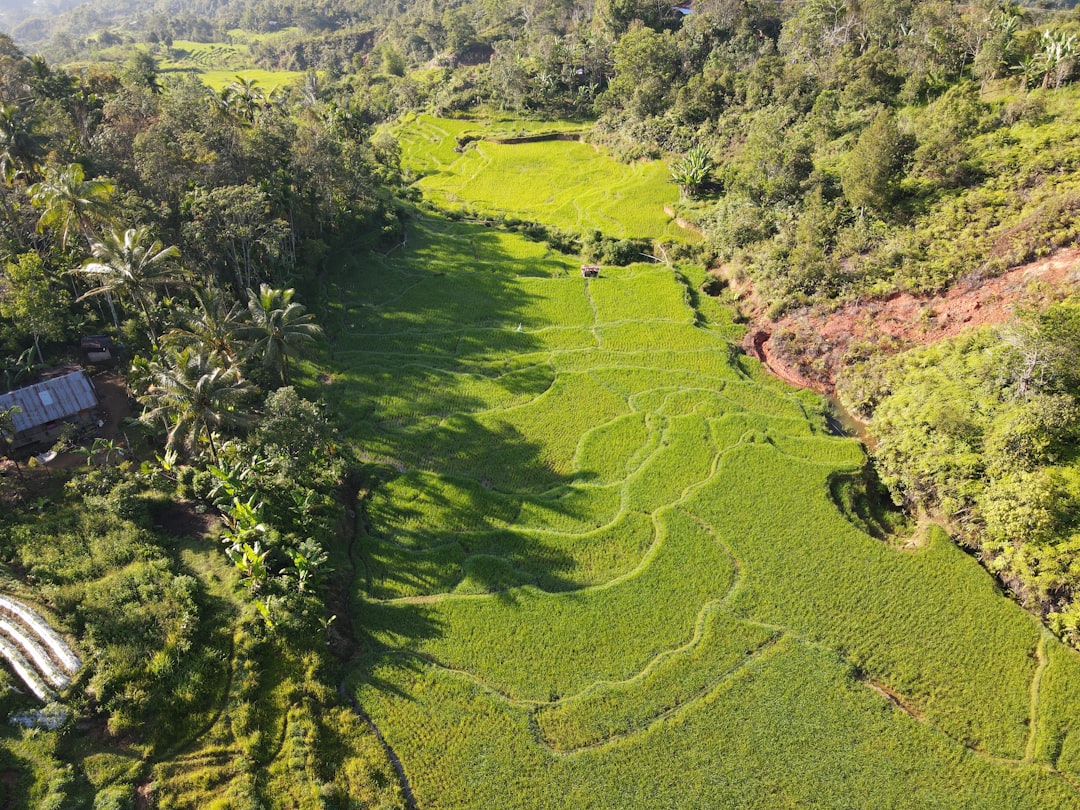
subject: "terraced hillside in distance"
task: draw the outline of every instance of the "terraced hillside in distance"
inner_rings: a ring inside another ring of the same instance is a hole
[[[419,808],[867,808],[1080,808],[1080,659],[1001,593],[984,570],[935,527],[908,549],[874,539],[852,526],[829,497],[831,479],[861,470],[866,456],[857,441],[828,435],[817,397],[780,384],[732,348],[741,331],[727,310],[696,291],[705,278],[701,268],[638,264],[583,279],[575,261],[512,233],[415,214],[403,248],[342,258],[325,291],[329,354],[306,370],[307,387],[339,409],[370,466],[359,509],[349,621],[365,652],[350,664],[350,688],[400,762],[409,792]]]
[[[301,82],[306,74],[302,71],[270,70],[257,67],[250,53],[250,46],[245,40],[256,40],[259,36],[240,31],[232,31],[231,36],[235,41],[227,43],[217,42],[206,43],[175,39],[170,46],[157,45],[147,50],[157,61],[159,78],[164,84],[189,75],[197,76],[207,87],[218,92],[239,79],[250,82],[255,82],[259,91],[265,93]],[[101,50],[95,57],[95,64],[111,63],[118,72],[131,56],[134,48],[142,50],[144,46],[122,45]],[[87,69],[91,63],[76,61],[67,64],[69,69]]]
[[[660,161],[640,161],[626,166],[589,144],[575,139],[585,131],[582,125],[568,122],[489,121],[439,118],[429,115],[408,116],[394,131],[402,147],[402,164],[420,177],[415,185],[434,203],[447,210],[468,209],[483,214],[508,215],[576,231],[597,229],[613,237],[692,239],[696,236],[681,229],[663,210],[678,200],[679,193],[666,166]],[[527,140],[545,135],[558,136],[547,140]]]
[[[248,45],[242,42],[234,44],[214,43],[205,43],[177,40],[165,50],[160,66],[163,75],[167,77],[188,73],[198,75],[201,81],[213,90],[218,91],[239,79],[256,82],[260,91],[266,92],[300,82],[305,74],[301,71],[273,71],[256,68],[250,57]]]

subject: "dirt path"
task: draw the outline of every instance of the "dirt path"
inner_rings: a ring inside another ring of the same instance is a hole
[[[804,309],[773,321],[758,313],[743,344],[745,351],[761,360],[777,376],[792,384],[832,394],[837,374],[852,346],[865,343],[892,343],[898,349],[935,342],[974,327],[1007,322],[1021,309],[1042,307],[1080,290],[1080,246],[1061,249],[1051,256],[1012,269],[997,278],[966,277],[945,292],[931,297],[898,292],[884,299],[857,300],[828,313],[818,308]]]
[[[1038,738],[1038,716],[1040,687],[1042,678],[1049,662],[1046,652],[1046,645],[1048,637],[1053,638],[1045,628],[1043,628],[1036,646],[1035,653],[1037,665],[1030,687],[1029,734],[1023,761],[1027,763],[1034,763]]]

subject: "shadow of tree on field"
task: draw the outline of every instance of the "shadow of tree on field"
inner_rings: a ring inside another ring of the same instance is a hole
[[[3,783],[3,788],[0,794],[4,807],[31,807],[31,788],[35,786],[34,776],[38,769],[32,759],[14,753],[21,747],[25,747],[24,736],[28,733],[14,723],[5,723],[4,728],[0,730],[0,742],[4,743],[0,751],[0,779]]]
[[[353,620],[361,650],[358,666],[353,669],[352,676],[375,686],[379,689],[406,698],[412,697],[401,687],[402,678],[391,679],[380,677],[377,670],[389,664],[397,669],[405,668],[417,673],[428,663],[426,658],[409,650],[411,644],[440,636],[443,630],[443,624],[430,605],[422,603],[383,602],[360,599],[353,602]]]
[[[549,349],[531,330],[547,327],[535,288],[518,283],[519,276],[552,275],[551,263],[537,257],[535,248],[524,246],[520,255],[508,252],[506,235],[482,225],[448,221],[415,211],[404,249],[341,270],[351,278],[340,279],[341,301],[355,327],[338,335],[333,349],[335,372],[316,393],[330,401],[363,454],[385,467],[382,488],[401,475],[425,474],[456,482],[452,487],[428,485],[427,479],[416,479],[408,500],[381,499],[377,522],[370,526],[371,542],[360,544],[370,573],[364,591],[375,596],[449,592],[464,583],[470,593],[497,592],[542,580],[546,589],[567,590],[578,586],[559,575],[574,568],[574,559],[539,540],[510,530],[525,502],[532,501],[555,516],[584,520],[583,506],[568,504],[562,497],[571,485],[584,483],[589,476],[559,474],[545,455],[545,448],[505,422],[479,416],[491,407],[492,390],[506,402],[517,403],[545,393],[555,375],[541,360]]]
[[[588,517],[585,504],[560,497],[591,476],[557,474],[542,460],[541,447],[511,430],[493,430],[473,418],[457,414],[452,427],[439,428],[426,438],[423,469],[401,473],[385,467],[379,487],[393,491],[378,501],[377,515],[364,515],[369,541],[360,545],[368,573],[367,594],[384,598],[400,592],[438,594],[452,591],[464,585],[469,593],[494,593],[529,584],[551,591],[573,590],[581,585],[565,576],[578,566],[574,559],[535,532],[515,531],[514,527],[525,504],[549,513],[553,520],[585,521]]]

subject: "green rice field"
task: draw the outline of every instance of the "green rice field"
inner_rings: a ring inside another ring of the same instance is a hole
[[[218,91],[237,81],[238,77],[248,81],[253,80],[257,82],[260,90],[264,93],[268,93],[278,88],[299,83],[304,77],[304,72],[288,71],[270,71],[259,69],[245,69],[241,70],[213,70],[203,71],[199,73],[200,80],[213,90]]]
[[[350,622],[365,644],[350,670],[349,687],[399,761],[419,808],[1080,808],[1080,655],[1057,642],[1034,618],[1003,596],[979,564],[933,527],[916,547],[885,543],[856,530],[829,497],[831,477],[860,470],[866,458],[857,441],[828,435],[817,397],[781,385],[731,348],[741,331],[725,308],[691,290],[705,279],[700,268],[642,264],[602,270],[599,279],[582,279],[576,262],[511,233],[414,213],[403,248],[343,256],[324,289],[327,352],[305,370],[307,393],[323,397],[339,412],[368,468],[360,503]],[[436,198],[449,176],[500,201],[489,166],[511,158],[484,143],[475,157],[431,151],[447,168],[420,181]],[[414,132],[435,140],[443,123],[430,119]]]
[[[270,92],[276,88],[294,84],[302,80],[304,73],[296,71],[271,71],[251,67],[248,44],[204,43],[176,40],[168,50],[168,58],[161,59],[160,72],[166,77],[183,73],[195,73],[210,88],[217,91],[236,81],[238,76],[246,80],[256,80],[262,92]]]
[[[595,230],[620,238],[663,238],[685,240],[696,238],[676,225],[663,209],[677,202],[679,194],[666,166],[658,160],[622,164],[590,144],[573,140],[550,140],[520,143],[499,143],[508,138],[546,134],[576,135],[583,132],[581,125],[568,122],[481,121],[446,119],[420,115],[407,118],[394,129],[402,147],[403,165],[421,177],[416,184],[428,199],[446,210],[471,210],[483,214],[507,215],[579,232]],[[458,138],[468,138],[465,147],[458,147]]]

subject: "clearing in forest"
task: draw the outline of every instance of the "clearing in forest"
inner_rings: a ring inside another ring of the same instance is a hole
[[[420,176],[416,185],[433,203],[446,210],[469,210],[488,215],[502,215],[540,222],[575,232],[597,230],[614,237],[666,238],[685,241],[695,237],[675,224],[663,210],[678,200],[678,188],[671,180],[668,168],[661,161],[640,161],[625,165],[589,144],[573,139],[583,131],[581,125],[570,123],[485,122],[420,115],[406,119],[394,130],[402,147],[403,166]],[[554,136],[551,140],[526,140],[545,135]]]
[[[351,689],[400,762],[419,808],[1013,807],[1080,808],[1080,656],[1045,636],[1035,620],[1001,594],[985,571],[936,529],[916,551],[899,549],[856,530],[829,497],[831,477],[860,470],[866,459],[858,442],[827,435],[816,396],[781,385],[731,348],[740,333],[725,310],[695,293],[704,272],[653,264],[604,269],[598,279],[582,279],[575,262],[514,234],[416,215],[403,248],[343,258],[326,289],[329,355],[307,373],[312,390],[339,410],[370,465],[350,619],[367,651],[351,665]]]
[[[277,88],[300,82],[305,76],[304,71],[268,70],[255,67],[249,52],[249,46],[244,43],[206,43],[178,40],[162,50],[160,70],[165,77],[186,73],[197,74],[201,81],[214,91],[219,91],[240,78],[247,81],[255,81],[262,92],[268,93]]]

